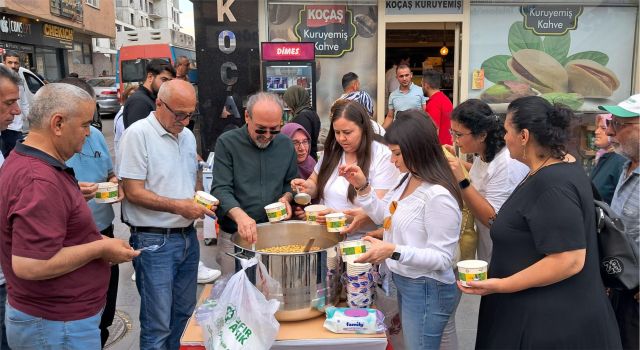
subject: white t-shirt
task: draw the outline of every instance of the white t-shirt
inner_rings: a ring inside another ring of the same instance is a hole
[[[483,161],[477,155],[469,172],[471,184],[492,206],[497,214],[502,205],[511,194],[515,188],[526,175],[530,169],[526,165],[510,157],[510,154],[506,146],[500,151],[499,151],[491,162],[487,163]],[[478,238],[477,258],[489,262],[491,257],[492,249],[492,242],[489,233],[490,229],[477,219],[475,221]]]

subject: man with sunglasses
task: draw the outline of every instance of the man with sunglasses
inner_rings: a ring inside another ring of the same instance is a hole
[[[219,137],[216,144],[212,186],[212,193],[220,202],[217,213],[219,218],[220,232],[218,243],[221,247],[217,257],[223,273],[234,272],[235,260],[224,253],[233,252],[232,235],[236,233],[249,242],[257,242],[257,223],[268,222],[264,206],[279,201],[285,203],[288,217],[292,216],[290,204],[292,197],[290,182],[297,177],[297,157],[292,144],[288,137],[279,134],[282,121],[282,105],[277,95],[266,93],[259,93],[250,97],[245,112],[246,126],[226,132]]]
[[[626,233],[633,241],[636,247],[639,243],[640,231],[640,168],[639,164],[640,158],[640,94],[636,94],[615,106],[599,106],[599,108],[612,114],[612,118],[608,123],[606,134],[611,137],[611,142],[616,152],[622,155],[628,159],[624,166],[611,202],[611,208],[623,221]],[[639,316],[639,300],[638,287],[634,290],[620,290],[612,289],[609,294],[618,322],[623,348],[628,349],[638,349],[640,335],[638,322]]]
[[[195,90],[191,84],[182,80],[173,80],[162,84],[155,103],[156,111],[150,113],[148,117],[133,124],[123,136],[117,156],[120,160],[117,175],[121,178],[125,196],[122,206],[123,221],[129,223],[131,232],[130,243],[134,249],[143,251],[134,261],[137,288],[141,297],[140,322],[140,349],[177,349],[182,332],[195,307],[200,249],[195,229],[193,225],[195,219],[216,215],[212,211],[194,202],[195,191],[202,190],[201,176],[198,176],[198,164],[196,158],[196,141],[192,132],[186,127],[196,108]]]

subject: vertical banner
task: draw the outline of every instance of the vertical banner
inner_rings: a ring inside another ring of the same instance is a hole
[[[224,131],[244,123],[244,107],[249,96],[260,90],[260,64],[259,49],[258,0],[193,0],[196,46],[196,57],[199,71],[198,94],[200,116],[201,154],[205,159],[214,148],[218,137]]]

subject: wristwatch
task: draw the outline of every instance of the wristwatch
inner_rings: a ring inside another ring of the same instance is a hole
[[[471,185],[471,183],[469,179],[466,178],[459,182],[459,188],[463,190]]]
[[[401,253],[396,251],[394,251],[391,256],[390,258],[393,260],[399,261],[398,260],[400,259]]]

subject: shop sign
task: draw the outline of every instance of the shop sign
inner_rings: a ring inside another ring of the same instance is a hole
[[[313,42],[295,43],[262,42],[262,61],[313,61],[315,58],[315,46]]]
[[[521,12],[524,18],[524,27],[531,30],[537,35],[561,35],[565,34],[570,30],[576,29],[579,17],[582,12],[582,6],[552,6],[531,5],[521,7]]]
[[[627,13],[624,8],[608,7],[598,7],[560,6],[515,7],[481,6],[472,9],[471,22],[470,70],[474,72],[468,98],[479,98],[500,112],[514,99],[525,96],[540,96],[553,103],[561,103],[577,111],[596,112],[601,104],[616,104],[631,94],[634,46],[621,43],[633,43],[635,39],[636,13]],[[483,82],[479,81],[481,77],[475,75],[475,71],[484,71]],[[578,17],[583,25],[579,26]]]
[[[13,17],[7,17],[7,15],[3,15],[0,19],[0,32],[3,36],[8,35],[12,35],[17,37],[30,36],[32,32],[31,24],[28,19]]]
[[[385,15],[412,15],[435,14],[463,14],[463,0],[385,0]]]
[[[299,11],[298,21],[294,29],[295,34],[299,41],[304,42],[315,42],[315,53],[316,57],[342,57],[345,53],[353,50],[353,43],[357,30],[353,20],[352,12],[345,6],[337,5],[308,5]]]
[[[82,24],[83,18],[83,9],[82,0],[50,0],[50,11],[53,15],[69,19]]]
[[[53,38],[63,40],[69,41],[73,41],[74,34],[73,29],[59,26],[47,23],[43,25],[43,35]]]

